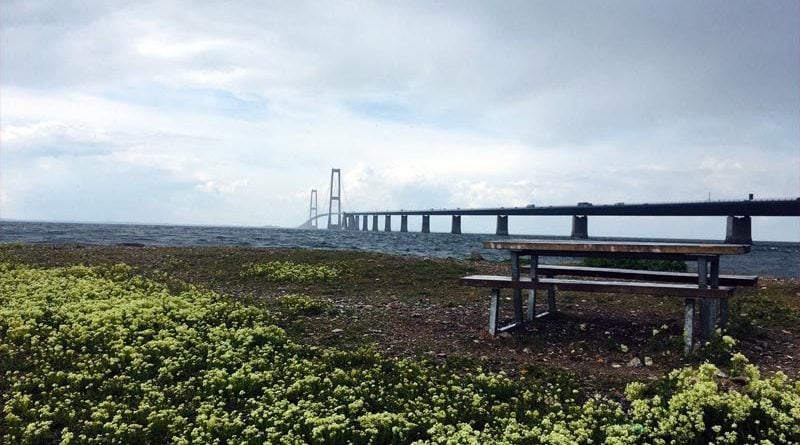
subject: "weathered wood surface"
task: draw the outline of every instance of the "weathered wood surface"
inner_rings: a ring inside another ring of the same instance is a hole
[[[601,268],[574,266],[540,265],[537,269],[539,276],[551,277],[556,276],[573,276],[645,281],[654,282],[696,283],[698,279],[697,273],[651,271],[613,268]],[[757,286],[758,277],[746,275],[719,275],[718,285],[729,286]],[[520,268],[523,273],[529,273],[530,267],[524,266]]]
[[[589,292],[624,293],[703,298],[729,298],[733,293],[734,287],[722,286],[718,288],[703,288],[695,284],[683,284],[640,282],[608,281],[596,281],[544,278],[534,281],[527,277],[520,277],[518,281],[513,280],[510,276],[482,275],[473,275],[461,278],[461,284],[476,287],[520,289],[542,289],[562,291]]]
[[[555,253],[568,254],[598,253],[605,254],[663,254],[700,256],[705,255],[732,255],[748,253],[751,246],[744,244],[676,243],[644,242],[623,242],[601,241],[571,240],[510,239],[489,241],[484,243],[484,248],[518,251],[532,251],[543,254]]]

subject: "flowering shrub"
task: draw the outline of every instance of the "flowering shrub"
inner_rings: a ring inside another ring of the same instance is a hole
[[[599,396],[585,400],[576,388],[566,382],[525,375],[516,380],[477,368],[456,371],[426,362],[386,359],[369,350],[345,351],[293,344],[263,310],[239,304],[210,292],[191,287],[177,292],[136,275],[126,266],[41,269],[0,264],[0,443],[174,443],[300,444],[437,443],[619,444],[638,443],[800,443],[800,384],[779,373],[766,380],[740,354],[732,357],[733,372],[748,383],[728,390],[712,364],[672,372],[662,383],[629,385],[630,409]]]
[[[745,382],[739,390],[724,390],[720,387],[723,382],[732,383],[727,379],[721,379],[719,369],[711,364],[704,364],[697,368],[687,368],[673,371],[651,391],[641,383],[629,384],[625,393],[632,402],[628,412],[630,424],[636,426],[635,442],[658,444],[680,443],[749,444],[800,444],[800,382],[790,382],[785,374],[779,372],[769,379],[761,378],[758,368],[748,362],[742,354],[736,353],[732,359],[734,376]]]
[[[315,315],[320,314],[329,308],[329,305],[325,302],[306,295],[298,294],[288,294],[280,297],[280,301],[285,312],[292,315]]]
[[[270,281],[300,283],[311,283],[323,281],[332,281],[338,279],[343,274],[340,268],[323,265],[314,265],[290,262],[291,261],[273,261],[264,263],[254,263],[247,266],[241,273],[241,277],[263,277]]]

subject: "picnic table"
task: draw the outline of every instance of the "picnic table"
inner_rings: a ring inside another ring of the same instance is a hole
[[[555,291],[567,291],[638,294],[680,297],[684,298],[684,351],[689,354],[694,344],[694,319],[696,302],[700,301],[700,338],[703,343],[710,338],[718,319],[723,326],[728,319],[728,298],[732,296],[736,286],[754,286],[758,280],[756,276],[720,275],[719,266],[720,256],[745,254],[750,251],[750,245],[732,244],[642,242],[628,242],[581,240],[506,239],[484,242],[484,248],[510,251],[511,276],[475,275],[460,279],[465,285],[491,288],[489,334],[517,328],[530,321],[556,311]],[[691,261],[697,264],[695,273],[683,273],[569,266],[547,266],[538,264],[541,257],[589,257]],[[504,327],[497,327],[500,288],[511,288],[513,294],[514,322]],[[536,314],[537,290],[546,290],[548,294],[548,311]],[[523,310],[522,289],[528,289],[527,317]],[[524,257],[530,257],[530,267],[524,268],[519,260]],[[558,276],[580,277],[566,279]],[[521,276],[527,268],[528,276]]]

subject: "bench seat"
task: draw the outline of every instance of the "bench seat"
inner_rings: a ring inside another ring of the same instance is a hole
[[[733,294],[735,287],[721,286],[717,288],[701,288],[696,284],[649,282],[604,281],[546,278],[540,278],[536,281],[532,281],[530,277],[521,277],[517,283],[509,276],[481,275],[473,275],[461,278],[461,283],[468,286],[498,289],[504,288],[515,289],[537,289],[563,291],[587,292],[623,293],[699,298],[729,298]]]
[[[616,279],[655,282],[687,283],[692,284],[697,282],[697,273],[651,271],[613,268],[602,268],[575,266],[543,265],[539,265],[537,269],[538,275],[546,277],[565,276],[573,276]],[[719,275],[719,286],[757,286],[758,276],[740,275]],[[529,275],[530,267],[521,267],[521,273]]]

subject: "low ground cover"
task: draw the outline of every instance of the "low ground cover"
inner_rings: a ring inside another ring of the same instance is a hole
[[[126,265],[41,268],[8,262],[0,266],[0,443],[426,443],[709,443],[800,443],[800,383],[779,372],[766,378],[739,353],[725,372],[710,364],[676,370],[653,382],[628,384],[624,400],[587,394],[570,374],[541,372],[537,367],[525,368],[517,375],[489,371],[479,364],[388,358],[371,349],[346,350],[304,345],[289,338],[270,311],[188,284],[176,290],[156,280],[145,278]],[[283,304],[309,306],[305,298],[282,296]]]
[[[699,363],[708,356],[686,361],[680,353],[683,316],[681,299],[644,296],[558,293],[559,314],[536,321],[514,335],[492,338],[486,335],[488,298],[485,292],[458,285],[458,277],[470,274],[508,274],[508,264],[479,261],[464,261],[374,254],[365,252],[227,247],[160,247],[0,244],[0,261],[49,267],[83,264],[111,266],[124,261],[139,273],[179,293],[193,286],[211,290],[251,306],[268,309],[288,337],[298,343],[351,349],[368,346],[389,357],[404,358],[430,357],[437,361],[481,363],[484,368],[518,377],[522,369],[534,367],[544,372],[564,372],[573,376],[588,393],[599,392],[621,398],[627,382],[655,380],[676,368]],[[731,304],[730,334],[737,340],[737,347],[767,375],[779,371],[795,376],[800,368],[800,281],[762,277],[758,288],[738,290]],[[346,272],[339,279],[301,283],[240,276],[248,264],[280,262],[336,268]],[[303,296],[305,303],[325,305],[324,310],[293,311],[282,296],[295,294]],[[510,321],[510,294],[505,292],[500,315]],[[627,366],[638,361],[641,366]]]

